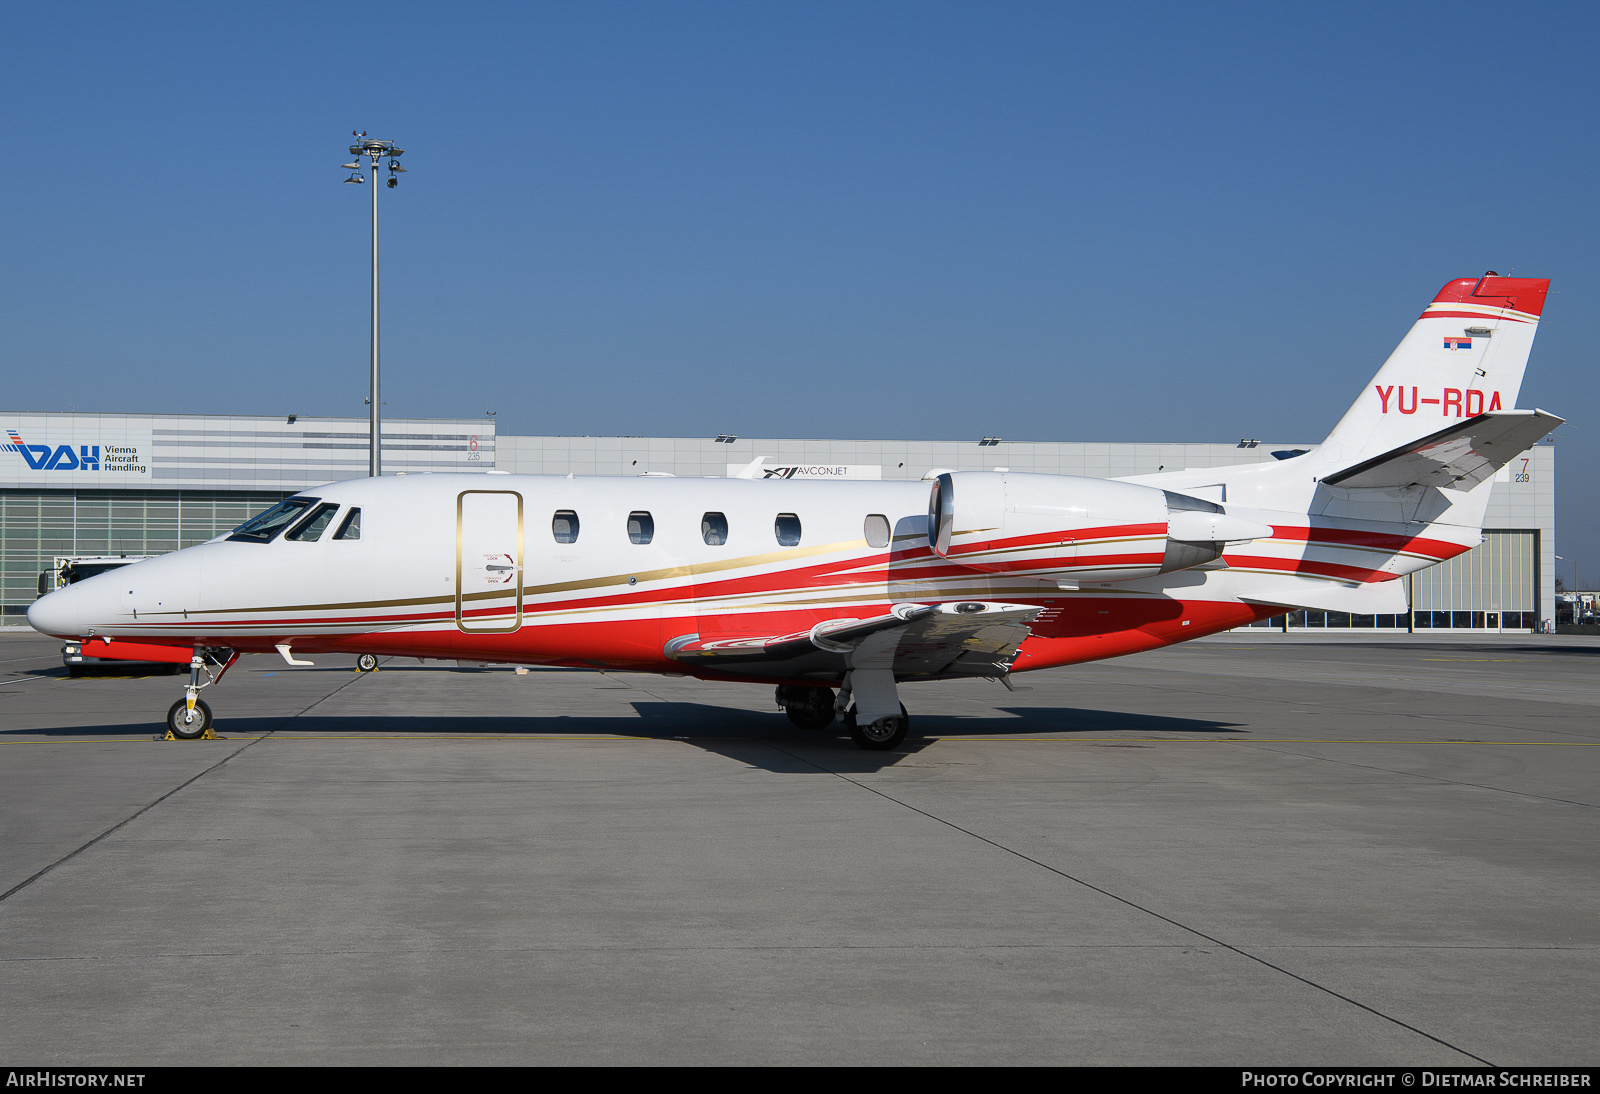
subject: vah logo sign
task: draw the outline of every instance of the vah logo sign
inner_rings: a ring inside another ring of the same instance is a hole
[[[117,473],[149,476],[149,467],[143,451],[149,442],[112,444],[78,443],[76,436],[71,443],[31,443],[25,440],[17,429],[7,429],[8,443],[0,445],[0,451],[14,452],[21,456],[30,470],[36,472],[89,472],[97,476],[102,473]]]

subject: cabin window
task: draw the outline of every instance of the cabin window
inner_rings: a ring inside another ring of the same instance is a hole
[[[708,512],[702,515],[702,538],[707,545],[719,546],[726,544],[728,533],[728,523],[724,514],[719,512]]]
[[[649,544],[653,537],[653,519],[650,513],[646,511],[634,511],[629,513],[627,520],[627,530],[629,541],[634,544]]]
[[[556,542],[566,544],[575,543],[578,538],[580,525],[578,515],[573,510],[558,510],[554,515],[552,523],[552,532]]]
[[[888,547],[890,540],[890,524],[886,516],[879,514],[870,514],[864,520],[864,535],[870,547],[877,548]]]
[[[361,509],[357,507],[352,507],[345,516],[333,538],[337,540],[361,540]]]
[[[798,546],[801,541],[802,528],[800,518],[794,513],[782,513],[777,515],[775,522],[775,535],[779,545],[787,547]]]
[[[321,499],[304,497],[291,497],[237,527],[229,537],[229,541],[239,541],[265,543],[270,541],[305,511]]]
[[[336,504],[328,503],[317,507],[311,515],[297,525],[285,535],[285,539],[306,542],[318,541],[340,507]]]

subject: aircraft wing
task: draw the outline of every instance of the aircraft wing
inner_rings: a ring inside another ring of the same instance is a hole
[[[901,604],[888,614],[865,619],[828,620],[806,631],[784,635],[703,639],[698,635],[684,635],[666,644],[665,654],[677,662],[735,672],[781,669],[786,673],[837,672],[845,669],[884,668],[901,675],[957,674],[990,676],[1003,675],[1029,631],[1028,625],[1044,609],[1040,606],[982,602],[931,605]]]
[[[1417,485],[1469,490],[1490,478],[1493,474],[1565,420],[1541,410],[1503,410],[1481,414],[1321,479],[1324,484],[1350,489],[1407,487]]]

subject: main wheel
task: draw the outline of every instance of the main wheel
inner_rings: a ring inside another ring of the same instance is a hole
[[[201,737],[213,724],[212,712],[207,704],[202,700],[196,700],[192,714],[187,708],[186,700],[180,699],[168,710],[167,725],[173,736],[180,739],[191,740]]]
[[[835,721],[834,692],[831,688],[819,685],[778,685],[775,691],[775,700],[796,727],[808,731],[822,730]]]
[[[910,719],[902,703],[900,715],[881,718],[865,727],[859,726],[855,707],[853,703],[844,716],[844,723],[855,743],[861,748],[867,750],[891,750],[902,743],[909,729]]]
[[[831,705],[824,707],[785,707],[786,715],[795,726],[803,730],[814,731],[825,729],[835,721],[835,713]]]
[[[375,670],[378,665],[378,659],[375,655],[368,653],[363,653],[357,657],[357,668],[363,672],[370,672]]]

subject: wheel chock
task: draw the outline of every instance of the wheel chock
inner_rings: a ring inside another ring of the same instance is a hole
[[[206,729],[199,738],[193,738],[196,740],[227,740],[218,736],[214,733],[214,725]],[[176,741],[180,740],[169,729],[163,737],[152,739],[164,741]]]

